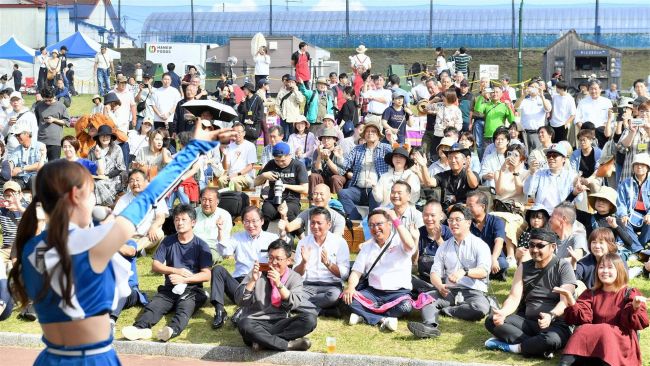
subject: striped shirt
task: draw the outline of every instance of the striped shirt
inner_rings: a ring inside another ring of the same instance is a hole
[[[460,71],[467,75],[468,71],[468,65],[472,58],[470,55],[466,54],[460,54],[458,55],[452,56],[453,61],[455,61],[455,65],[456,71]]]
[[[20,212],[11,211],[6,208],[0,208],[0,226],[2,229],[2,233],[3,237],[2,242],[2,247],[3,249],[12,247],[14,242],[17,230],[18,225],[21,217]]]

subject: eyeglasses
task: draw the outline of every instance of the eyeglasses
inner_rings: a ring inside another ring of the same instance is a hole
[[[284,258],[269,256],[268,259],[269,263],[280,263],[285,261],[289,258]]]
[[[531,249],[535,248],[539,250],[541,250],[543,249],[551,243],[535,242],[529,242],[529,243],[528,247]]]
[[[448,221],[450,223],[460,223],[466,220],[462,217],[458,217],[456,218],[448,218],[447,222]]]
[[[368,224],[369,228],[376,228],[380,227],[388,222],[381,222],[379,223]]]

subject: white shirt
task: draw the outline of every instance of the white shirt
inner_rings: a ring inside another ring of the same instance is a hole
[[[411,258],[416,251],[417,247],[415,247],[410,251],[405,251],[402,243],[397,232],[393,230],[391,242],[384,245],[390,245],[376,265],[370,273],[368,278],[370,287],[380,290],[385,290],[412,289],[411,278],[412,263]],[[357,257],[352,270],[362,274],[368,271],[383,249],[373,239],[363,246]]]
[[[7,114],[4,120],[0,119],[2,123],[2,135],[7,137],[6,154],[9,155],[18,148],[20,144],[14,134],[17,131],[26,127],[26,128],[30,130],[32,135],[32,141],[37,141],[38,131],[38,126],[36,118],[33,112],[31,112],[27,107],[23,107],[20,112],[15,112],[12,108]],[[13,117],[18,117],[21,113],[24,113],[15,123],[12,127],[8,125],[9,119]]]
[[[568,119],[576,114],[576,107],[574,98],[569,94],[567,92],[564,96],[557,94],[552,97],[552,117],[549,124],[553,127],[559,127],[563,126]]]
[[[592,122],[596,128],[604,126],[607,120],[609,109],[613,107],[611,100],[601,96],[594,100],[591,96],[587,96],[580,101],[577,108],[576,117],[576,123]]]
[[[482,180],[484,185],[489,185],[487,186],[495,188],[495,179],[483,180],[483,176],[489,173],[494,173],[500,170],[502,166],[505,161],[505,156],[502,154],[498,154],[496,150],[494,152],[484,157],[479,174],[480,179]]]
[[[523,128],[527,130],[536,130],[541,127],[545,125],[546,117],[546,112],[544,109],[544,104],[542,98],[538,96],[534,97],[526,98],[521,102],[519,109],[521,116],[521,123]]]
[[[110,64],[112,61],[111,57],[109,56],[107,52],[103,54],[100,52],[96,54],[95,61],[96,64],[98,69],[108,69],[110,68]]]
[[[255,64],[255,68],[254,71],[255,75],[269,75],[269,71],[271,60],[270,61],[270,56],[268,54],[264,55],[259,54],[254,57]]]
[[[118,129],[125,133],[129,132],[129,123],[131,119],[131,107],[135,105],[134,97],[131,91],[130,92],[127,87],[123,92],[119,92],[116,88],[113,91],[121,101],[121,105],[114,111],[117,121],[116,125]]]
[[[154,220],[156,215],[160,214],[164,214],[166,218],[169,214],[167,204],[164,198],[162,198],[156,204],[154,208],[150,209],[136,228],[136,234],[145,236],[149,230]],[[130,191],[120,197],[115,205],[113,213],[117,216],[137,197]]]
[[[379,89],[369,90],[365,92],[362,92],[362,97],[367,98],[382,98],[385,100],[385,104],[375,100],[369,101],[368,106],[368,112],[373,114],[382,115],[385,109],[389,107],[392,100],[392,93],[389,89]]]
[[[268,258],[268,253],[262,253],[268,249],[269,244],[278,238],[278,235],[263,231],[255,238],[252,238],[247,231],[242,231],[235,234],[229,239],[218,243],[221,248],[220,252],[228,256],[234,254],[235,262],[235,269],[232,276],[236,278],[247,275],[252,270],[254,263],[264,257]]]
[[[201,207],[195,208],[197,216],[195,225],[193,229],[194,234],[206,242],[211,249],[217,250],[221,256],[224,254],[218,251],[222,248],[218,246],[218,237],[219,231],[217,225],[217,220],[222,217],[223,223],[223,227],[222,240],[224,241],[229,239],[232,228],[232,217],[227,211],[218,207],[215,210],[210,216],[206,216]]]
[[[319,246],[311,234],[299,241],[295,254],[294,261],[298,266],[302,261],[301,251],[302,247],[311,248],[311,252],[309,260],[306,265],[305,272],[303,276],[304,280],[310,282],[341,283],[348,277],[350,268],[350,260],[349,249],[346,241],[340,236],[327,232],[327,236],[322,246]],[[328,260],[338,266],[341,277],[337,277],[321,262],[321,254],[323,248],[328,254]]]
[[[411,92],[413,96],[414,101],[427,100],[429,99],[431,95],[430,94],[425,84],[420,83],[411,90]]]
[[[228,174],[235,174],[241,171],[249,164],[255,164],[257,161],[257,150],[254,144],[249,141],[245,140],[239,145],[234,142],[230,143],[225,153],[226,155],[226,160],[228,164]],[[252,178],[253,176],[253,169],[247,174]]]
[[[161,117],[154,113],[154,120],[160,122],[165,122],[169,123],[173,122],[174,113],[174,109],[178,103],[182,98],[178,90],[170,86],[171,87],[163,87],[155,89],[149,99],[152,105],[154,105],[161,114],[165,113],[169,113],[169,114],[166,120],[162,120]]]

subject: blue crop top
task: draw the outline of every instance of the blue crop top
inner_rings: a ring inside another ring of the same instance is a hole
[[[72,258],[73,286],[72,306],[65,305],[61,298],[61,292],[58,281],[60,275],[60,268],[55,266],[59,261],[59,255],[54,248],[47,250],[45,240],[47,232],[34,237],[27,243],[22,254],[23,268],[22,273],[28,296],[33,300],[40,295],[43,285],[44,278],[43,273],[47,270],[51,274],[50,287],[45,296],[34,305],[40,323],[62,322],[83,319],[111,311],[116,305],[119,298],[118,292],[121,294],[130,292],[128,284],[128,277],[130,273],[130,264],[118,254],[113,257],[102,273],[95,273],[92,269],[89,257],[89,250],[102,240],[112,227],[112,222],[105,225],[84,229],[71,225],[68,241],[68,247]],[[117,289],[116,284],[120,284],[121,288]]]

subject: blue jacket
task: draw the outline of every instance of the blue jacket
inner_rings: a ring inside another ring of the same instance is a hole
[[[637,199],[639,191],[639,185],[634,177],[630,177],[621,181],[618,186],[617,203],[617,210],[616,214],[618,217],[629,216],[634,209]],[[647,178],[641,185],[642,192],[641,196],[644,204],[647,209],[650,209],[650,183]]]
[[[312,99],[313,94],[319,92],[316,90],[310,90],[304,87],[302,83],[298,85],[300,91],[304,96],[306,100],[305,103],[305,116],[310,124],[318,123],[322,123],[322,120],[318,121],[318,108],[320,99],[317,93]],[[331,90],[327,90],[325,93],[326,97],[326,114],[334,114],[333,107],[334,106],[333,101]],[[322,118],[323,116],[319,116]]]
[[[580,149],[576,149],[572,154],[570,158],[570,164],[573,169],[577,172],[579,171],[580,164],[582,157],[581,151]],[[597,147],[593,147],[594,151],[594,155],[595,161],[596,166],[593,168],[597,169],[598,167],[598,162],[602,154],[602,150],[601,149]]]

